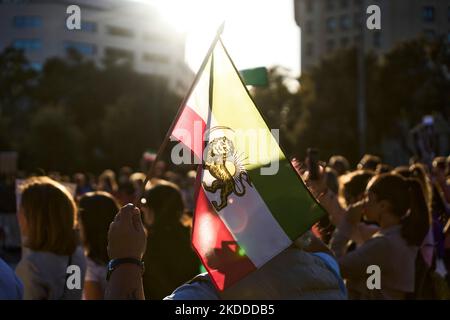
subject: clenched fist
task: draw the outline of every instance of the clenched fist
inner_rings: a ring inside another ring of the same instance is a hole
[[[127,258],[133,258],[141,260],[146,248],[147,237],[146,232],[142,223],[140,212],[138,208],[131,204],[127,204],[119,210],[114,220],[110,225],[108,235],[108,254],[110,259]]]

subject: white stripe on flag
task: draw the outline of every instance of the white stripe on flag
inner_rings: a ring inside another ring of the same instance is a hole
[[[193,91],[189,97],[186,104],[188,106],[198,114],[204,121],[207,125],[208,119],[210,112],[209,102],[210,82],[210,69],[211,61],[209,60],[205,67],[201,76]]]
[[[218,212],[219,215],[245,253],[251,260],[256,267],[260,267],[276,255],[293,243],[278,223],[255,188],[249,186],[245,181],[246,191],[244,195],[240,197],[233,193],[228,197],[228,202],[227,206]],[[211,193],[205,190],[205,193],[210,201],[215,201],[220,205],[220,188],[215,194]],[[207,170],[203,170],[203,175],[202,180],[209,186],[215,180]]]

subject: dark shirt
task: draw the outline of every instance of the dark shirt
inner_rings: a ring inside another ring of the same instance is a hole
[[[144,291],[147,299],[158,300],[162,299],[172,292],[179,286],[195,276],[198,272],[200,262],[193,250],[192,251],[189,230],[181,225],[173,228],[160,230],[153,230],[149,232],[147,244],[147,249],[144,258],[145,266],[146,270],[143,277]]]

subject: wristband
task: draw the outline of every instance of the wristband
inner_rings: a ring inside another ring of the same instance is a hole
[[[107,268],[107,273],[106,280],[109,281],[111,275],[114,270],[119,266],[123,264],[134,264],[140,267],[142,271],[142,274],[144,274],[145,268],[144,262],[140,260],[133,258],[120,258],[116,259],[113,259],[109,261]]]

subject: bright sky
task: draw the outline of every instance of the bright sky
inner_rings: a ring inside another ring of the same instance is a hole
[[[238,69],[243,69],[261,66],[281,65],[292,70],[295,76],[300,73],[300,32],[294,20],[293,0],[149,0],[157,4],[164,18],[170,22],[178,31],[187,33],[186,54],[186,61],[193,70],[197,71],[215,34],[218,27],[225,19],[225,27],[222,37],[223,41]]]

